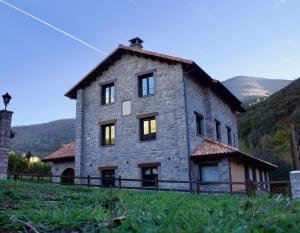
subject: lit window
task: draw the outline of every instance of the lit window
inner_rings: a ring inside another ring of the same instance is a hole
[[[155,140],[156,138],[156,121],[155,117],[149,117],[151,118],[147,118],[141,119],[141,139],[142,141],[151,140]]]
[[[115,125],[113,124],[106,124],[108,125],[103,125],[102,128],[102,144],[103,146],[110,145],[114,145],[115,143]]]
[[[102,87],[102,104],[104,105],[114,103],[115,98],[115,94],[114,83],[110,83],[112,84],[104,85]]]
[[[210,164],[208,165],[201,165],[200,168],[201,181],[206,182],[216,182],[220,181],[219,173],[218,164]]]
[[[142,97],[152,95],[154,94],[154,80],[153,73],[148,74],[137,77],[139,78],[139,96]]]

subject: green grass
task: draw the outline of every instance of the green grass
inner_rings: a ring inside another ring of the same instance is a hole
[[[145,232],[273,232],[299,232],[300,226],[300,203],[284,197],[277,197],[269,198],[265,196],[257,198],[184,194],[160,192],[132,191],[103,189],[73,186],[64,186],[52,184],[40,183],[19,182],[11,181],[0,181],[0,232],[16,232],[20,230],[26,232],[22,223],[12,221],[10,217],[14,216],[32,225],[41,232]],[[104,226],[113,218],[126,215],[126,219],[119,224],[110,227]]]

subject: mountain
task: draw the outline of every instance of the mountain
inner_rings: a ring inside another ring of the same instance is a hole
[[[271,79],[254,77],[246,76],[237,76],[223,81],[223,83],[241,102],[245,103],[253,101],[259,98],[266,97],[275,92],[288,85],[291,81],[292,80]]]
[[[30,151],[34,155],[38,156],[43,157],[56,150],[61,147],[62,144],[67,144],[75,140],[75,119],[64,119],[47,123],[34,125],[13,127],[12,129],[15,134],[14,138],[11,141],[11,150],[12,150],[18,153],[22,153]]]
[[[251,153],[281,166],[273,174],[273,179],[281,179],[288,178],[288,172],[291,168],[292,162],[291,155],[289,131],[289,124],[293,123],[298,126],[298,133],[300,133],[300,77],[287,86],[263,100],[264,101],[259,101],[247,107],[247,111],[238,117],[238,125],[241,148],[245,151]]]

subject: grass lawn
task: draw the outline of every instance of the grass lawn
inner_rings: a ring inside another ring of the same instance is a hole
[[[285,197],[277,197],[269,198],[265,196],[256,198],[203,195],[180,194],[176,193],[116,190],[71,186],[67,186],[45,183],[16,182],[17,181],[0,181],[0,232],[35,232],[29,228],[34,228],[41,232],[142,232],[273,232],[300,232],[300,202],[292,201]],[[123,220],[115,219],[124,216]],[[24,223],[31,227],[24,227]]]

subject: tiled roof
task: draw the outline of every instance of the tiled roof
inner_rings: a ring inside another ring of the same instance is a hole
[[[66,145],[63,145],[61,148],[54,152],[43,158],[42,161],[47,162],[52,162],[64,160],[74,160],[75,158],[75,144],[74,142]]]
[[[192,156],[199,156],[212,155],[228,153],[233,153],[238,151],[237,149],[231,146],[224,144],[220,142],[215,141],[208,139],[204,139],[202,143],[193,151]]]
[[[203,158],[216,157],[229,156],[238,157],[242,157],[273,168],[277,168],[277,166],[273,164],[255,157],[246,153],[240,151],[236,148],[232,146],[216,141],[209,139],[204,139],[202,143],[192,152],[192,158]]]
[[[201,82],[205,85],[211,86],[213,90],[217,93],[232,106],[235,111],[243,112],[246,110],[241,106],[241,102],[220,82],[212,78],[204,71],[192,60],[167,55],[146,50],[127,46],[121,44],[114,50],[102,61],[93,69],[82,79],[69,90],[65,95],[66,96],[75,100],[77,96],[77,90],[81,89],[88,85],[95,80],[117,60],[121,58],[121,56],[125,54],[129,54],[150,59],[155,60],[162,62],[166,62],[171,64],[178,63],[182,64],[184,71],[190,74],[198,77],[200,82]]]

